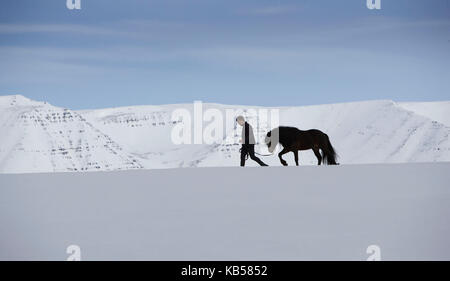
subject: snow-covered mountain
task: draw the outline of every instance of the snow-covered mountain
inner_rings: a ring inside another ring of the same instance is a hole
[[[96,127],[85,120],[78,112],[56,107],[44,102],[38,102],[30,100],[22,96],[5,96],[0,98],[0,129],[1,133],[0,144],[0,171],[4,173],[11,172],[41,172],[110,170],[143,168],[139,161],[108,136],[100,131]]]
[[[227,128],[224,132],[224,141],[217,144],[193,144],[175,145],[171,139],[171,132],[179,121],[170,120],[174,109],[184,108],[193,113],[193,104],[184,104],[157,106],[138,106],[104,109],[76,111],[56,107],[44,102],[33,101],[22,96],[0,96],[0,173],[75,171],[92,171],[186,167],[225,166],[237,166],[239,162],[239,144],[228,141],[240,133],[240,127]],[[296,107],[279,107],[279,123],[304,129],[317,128],[327,133],[340,156],[339,162],[343,164],[421,162],[450,161],[450,102],[416,103],[396,103],[392,101],[368,101],[347,103]],[[230,109],[242,112],[254,127],[262,128],[259,133],[259,139],[271,127],[269,123],[256,115],[254,111],[262,107],[234,106],[211,104],[203,104],[203,110],[214,108],[224,112]],[[300,164],[312,165],[317,162],[311,151],[300,152]],[[262,157],[270,165],[280,165],[278,158],[274,156]],[[266,148],[261,143],[256,150],[263,154],[267,153]],[[293,166],[293,156],[288,154],[285,158]],[[253,162],[249,161],[248,166],[255,166]]]
[[[447,126],[450,126],[450,101],[444,101],[440,102],[419,102],[403,103],[399,103],[399,106],[405,109],[428,118],[435,121],[439,122]]]

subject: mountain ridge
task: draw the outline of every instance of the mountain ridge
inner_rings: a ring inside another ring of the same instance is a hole
[[[53,106],[47,103],[32,100],[20,95],[0,96],[0,128],[3,133],[0,139],[0,173],[95,171],[189,167],[236,166],[239,162],[239,143],[229,142],[229,138],[240,134],[240,128],[235,126],[231,131],[224,131],[224,141],[216,144],[188,145],[174,145],[170,139],[171,131],[176,124],[171,118],[171,114],[174,109],[183,108],[193,113],[193,104],[153,105],[132,106],[89,110],[73,110]],[[241,110],[244,115],[255,128],[259,127],[257,138],[261,141],[265,133],[271,127],[247,109],[262,109],[279,108],[280,125],[296,126],[302,129],[317,128],[327,133],[341,157],[341,164],[428,162],[450,161],[450,128],[446,123],[446,113],[450,108],[450,102],[418,103],[399,103],[389,100],[375,100],[358,102],[303,106],[299,107],[271,107],[228,105],[204,103],[203,109],[216,108],[223,112],[227,109]],[[300,165],[314,165],[316,161],[311,151],[300,153]],[[265,157],[264,160],[270,165],[280,165],[278,157]],[[267,154],[266,146],[260,143],[256,146],[259,153]],[[286,157],[289,164],[293,166],[293,158],[289,153]],[[433,111],[433,107],[438,108],[438,115]],[[251,161],[248,166],[256,166]]]

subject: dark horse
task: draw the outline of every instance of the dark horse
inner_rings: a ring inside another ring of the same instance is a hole
[[[298,150],[307,150],[312,149],[318,160],[318,165],[321,165],[322,160],[324,164],[335,165],[339,164],[336,161],[337,155],[330,142],[328,135],[327,135],[319,130],[314,129],[303,131],[293,127],[288,127],[280,126],[267,133],[265,140],[269,150],[272,154],[278,142],[284,147],[278,155],[281,162],[284,166],[287,166],[287,162],[282,158],[282,155],[290,152],[294,153],[296,165],[298,166]],[[318,151],[321,150],[322,154]]]

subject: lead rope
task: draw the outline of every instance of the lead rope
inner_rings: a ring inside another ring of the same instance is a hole
[[[254,153],[260,156],[270,156],[275,155],[273,153],[269,154],[261,154],[257,152]]]

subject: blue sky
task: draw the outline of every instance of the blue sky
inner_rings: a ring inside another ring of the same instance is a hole
[[[38,100],[44,100],[56,105],[76,109],[145,104],[189,103],[195,100],[220,103],[275,106],[284,105],[304,105],[376,99],[392,99],[398,101],[450,100],[450,0],[381,0],[382,10],[370,10],[366,8],[366,0],[160,0],[82,0],[82,10],[67,10],[65,0],[2,0],[0,12],[0,95],[19,94]]]

